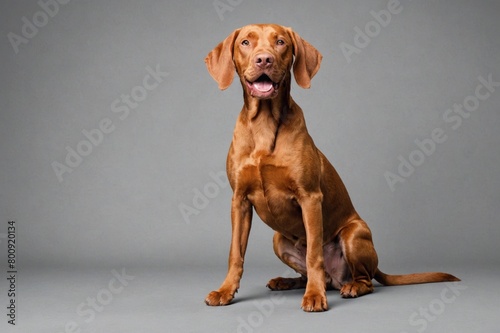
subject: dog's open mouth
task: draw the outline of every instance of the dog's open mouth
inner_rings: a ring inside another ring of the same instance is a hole
[[[270,77],[265,74],[260,75],[255,81],[251,82],[247,80],[247,85],[250,90],[251,95],[255,97],[264,98],[268,98],[273,97],[276,95],[279,88],[279,83],[272,81]]]

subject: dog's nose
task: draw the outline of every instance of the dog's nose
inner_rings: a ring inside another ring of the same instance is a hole
[[[260,53],[255,56],[255,64],[259,67],[263,69],[272,66],[273,62],[274,62],[274,58],[271,54],[267,53]]]

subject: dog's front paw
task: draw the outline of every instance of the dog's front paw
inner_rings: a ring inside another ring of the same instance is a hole
[[[220,290],[216,291],[213,291],[209,293],[205,299],[205,303],[210,306],[221,306],[229,304],[234,297],[234,292],[232,292],[225,290]]]
[[[327,299],[325,293],[307,293],[307,291],[303,298],[301,307],[304,311],[309,312],[320,312],[328,310],[328,306]]]

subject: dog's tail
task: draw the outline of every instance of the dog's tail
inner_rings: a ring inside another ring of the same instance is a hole
[[[377,269],[374,277],[376,281],[384,285],[389,286],[402,285],[417,284],[428,283],[441,282],[445,282],[460,281],[460,279],[452,275],[447,273],[437,272],[433,272],[417,273],[401,275],[389,275],[384,273]]]

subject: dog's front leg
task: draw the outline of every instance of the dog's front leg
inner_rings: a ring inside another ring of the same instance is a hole
[[[234,194],[232,201],[231,213],[232,227],[232,236],[228,264],[228,272],[224,281],[219,289],[208,294],[205,300],[207,305],[216,306],[229,304],[233,298],[239,287],[243,271],[244,258],[248,242],[248,239],[251,227],[252,213],[253,211],[251,203],[244,197]]]
[[[302,209],[302,215],[306,233],[307,252],[306,255],[307,281],[306,289],[301,306],[304,311],[312,312],[327,311],[328,305],[326,295],[326,287],[323,250],[323,230],[322,207],[322,193],[308,193],[301,198],[299,203]]]

